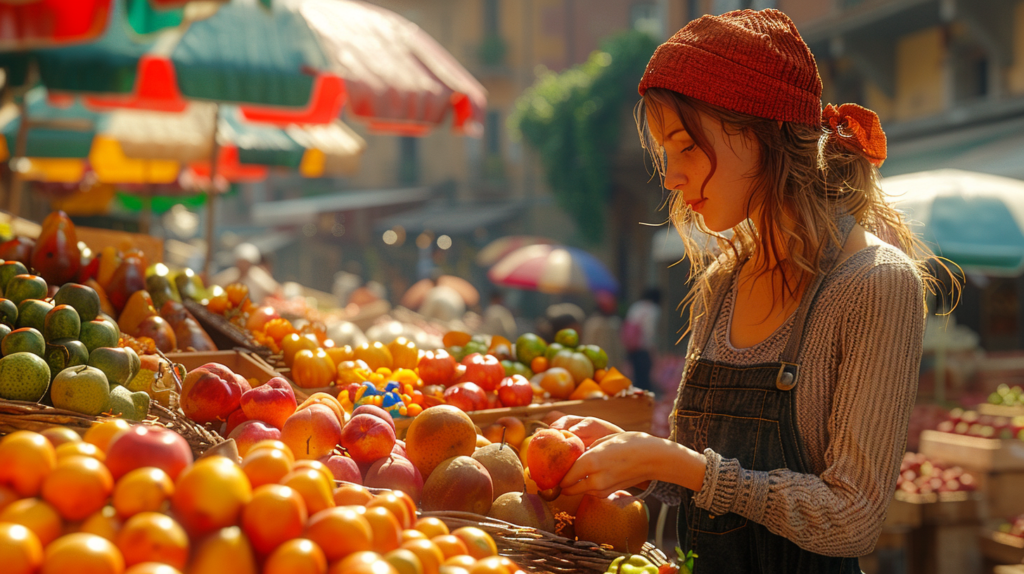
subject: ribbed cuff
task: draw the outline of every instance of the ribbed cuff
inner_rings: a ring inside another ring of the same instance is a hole
[[[694,499],[694,503],[699,507],[713,514],[718,515],[724,514],[730,511],[736,492],[739,476],[740,467],[738,461],[734,459],[724,459],[717,453],[710,449],[705,449],[704,453],[706,464],[703,486]]]
[[[740,469],[737,491],[730,510],[756,523],[761,523],[767,503],[769,488],[769,474],[765,472]]]
[[[663,504],[667,506],[680,506],[683,493],[683,487],[676,484],[657,481],[653,481],[644,494],[652,496],[657,499]]]

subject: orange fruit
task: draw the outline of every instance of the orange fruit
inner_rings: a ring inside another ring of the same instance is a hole
[[[10,523],[0,523],[0,561],[6,574],[34,574],[43,563],[43,546],[33,532],[24,526]]]
[[[294,453],[283,441],[270,439],[257,442],[246,452],[247,456],[263,449],[278,450],[283,451],[285,455],[293,465],[295,461]]]
[[[452,566],[458,566],[466,568],[470,568],[478,561],[467,554],[462,554],[447,558],[443,565]]]
[[[412,529],[406,529],[402,531],[401,539],[402,543],[412,540],[429,540],[426,534],[418,530]]]
[[[347,558],[332,565],[329,574],[398,574],[398,572],[390,563],[386,561],[378,554],[371,552],[357,553]]]
[[[400,336],[386,346],[392,355],[393,369],[397,370],[401,368],[416,369],[419,359],[419,351],[415,343],[408,340],[405,336]]]
[[[423,574],[437,574],[440,567],[444,560],[444,556],[441,550],[429,540],[414,540],[402,544],[401,548],[408,550],[415,554],[420,561]]]
[[[44,479],[52,470],[56,464],[55,449],[43,435],[28,431],[16,431],[0,440],[0,485],[9,485],[22,497],[36,496],[39,492]]]
[[[308,539],[296,538],[279,545],[270,555],[264,565],[263,574],[326,574],[328,565],[327,558],[318,545]]]
[[[311,517],[307,525],[306,536],[323,549],[328,561],[333,562],[341,559],[354,552],[371,550],[373,542],[373,533],[369,522],[353,507],[333,507],[321,511]]]
[[[17,493],[12,489],[6,486],[0,486],[0,511],[10,504],[20,499]]]
[[[29,498],[20,500],[9,505],[0,513],[0,522],[6,522],[23,525],[34,533],[44,547],[61,535],[63,526],[59,513],[54,507],[42,500],[34,498]]]
[[[335,478],[332,471],[320,461],[308,459],[305,459],[296,461],[293,467],[293,471],[309,469],[317,470],[323,474],[333,489],[335,482]]]
[[[401,536],[402,528],[395,516],[386,508],[379,506],[367,509],[363,516],[370,525],[373,535],[373,551],[383,554],[399,548],[402,541]]]
[[[384,560],[388,562],[399,574],[423,574],[422,566],[418,557],[411,551],[407,549],[399,548],[384,555]]]
[[[108,505],[99,511],[93,514],[84,521],[79,528],[79,532],[94,534],[102,537],[115,543],[117,535],[123,526],[123,521],[118,517],[117,512],[114,507]]]
[[[506,557],[496,556],[491,556],[478,560],[469,570],[469,574],[515,574],[520,571],[519,567],[512,561]]]
[[[281,480],[281,484],[288,486],[296,490],[302,497],[306,504],[307,512],[311,517],[322,510],[336,506],[332,492],[331,485],[320,471],[311,469],[290,472]]]
[[[364,361],[370,368],[374,372],[381,368],[393,369],[393,358],[389,348],[379,341],[371,343],[364,343],[354,348],[353,353],[354,359]]]
[[[116,546],[102,537],[84,533],[75,533],[61,537],[45,548],[41,574],[64,574],[72,572],[76,574],[123,574],[125,567],[124,559]]]
[[[145,562],[129,567],[125,572],[125,574],[182,574],[179,570],[171,566],[154,562]]]
[[[248,479],[239,466],[232,460],[219,456],[215,456],[199,460],[179,474],[172,499],[172,507],[186,529],[197,535],[236,524],[243,507],[251,500],[252,492]]]
[[[109,471],[103,463],[93,458],[84,456],[70,456],[59,461],[53,470],[44,480],[42,488],[42,498],[55,507],[66,520],[82,520],[103,508],[113,489],[113,479]]]
[[[102,462],[105,462],[105,452],[95,445],[91,443],[81,441],[79,442],[69,442],[56,447],[55,453],[58,460],[71,456],[85,456],[97,459]]]
[[[196,547],[189,565],[189,574],[224,574],[229,572],[233,574],[257,574],[259,571],[254,554],[247,538],[240,528],[235,526],[218,530],[201,540]]]
[[[473,421],[465,412],[451,405],[438,405],[426,409],[414,418],[407,431],[405,442],[409,460],[419,469],[423,477],[428,477],[435,467],[443,461],[456,456],[471,456],[476,449],[477,435]]]
[[[268,484],[277,483],[292,470],[292,462],[285,451],[276,449],[263,448],[255,452],[251,449],[243,459],[241,465],[253,488]]]
[[[534,358],[529,365],[531,370],[535,373],[545,372],[548,368],[548,360],[545,356],[541,355]]]
[[[445,347],[460,346],[464,346],[472,340],[472,335],[468,333],[459,331],[449,331],[443,336],[442,341]]]
[[[253,493],[252,500],[243,508],[241,526],[258,554],[268,554],[285,541],[298,537],[303,533],[308,517],[305,502],[297,491],[287,486],[276,484],[269,484],[258,487]]]
[[[425,517],[416,521],[414,528],[426,535],[428,539],[443,535],[450,534],[450,530],[444,522],[437,518],[433,517]]]
[[[493,539],[485,532],[477,527],[465,526],[455,530],[451,534],[462,540],[468,550],[468,554],[479,560],[491,556],[497,555],[497,548]]]
[[[174,484],[170,477],[164,470],[153,467],[143,467],[131,471],[118,480],[114,489],[112,503],[118,514],[122,518],[127,518],[142,512],[159,512],[170,499],[174,492]]]
[[[83,440],[81,435],[67,427],[51,427],[44,430],[40,433],[47,438],[52,445],[56,448],[65,443],[72,442],[80,442]]]
[[[180,570],[184,568],[189,556],[189,539],[185,532],[177,522],[167,515],[154,512],[141,512],[128,519],[118,534],[116,542],[128,566],[148,562],[156,562],[172,566]]]
[[[446,560],[456,556],[468,554],[468,550],[465,544],[461,539],[450,534],[437,536],[430,539],[442,552]]]
[[[376,496],[371,501],[367,502],[367,509],[376,509],[377,506],[383,506],[397,519],[402,529],[406,529],[413,528],[413,525],[416,521],[416,503],[409,498],[409,495],[399,490],[393,490]]]
[[[101,422],[96,422],[88,429],[83,437],[84,441],[95,445],[101,450],[105,452],[113,436],[123,430],[129,429],[131,425],[123,419],[119,418],[110,418]]]
[[[337,506],[364,506],[374,499],[374,495],[367,489],[361,485],[346,483],[335,489],[333,497]]]

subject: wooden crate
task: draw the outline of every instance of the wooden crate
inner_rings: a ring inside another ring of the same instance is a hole
[[[987,472],[998,471],[1024,470],[1024,441],[1017,439],[990,439],[929,430],[924,430],[921,435],[920,452],[929,458],[943,463],[961,466],[965,468]]]
[[[985,528],[977,538],[979,547],[983,557],[986,572],[990,572],[995,566],[1004,565],[1020,564],[1024,559],[1024,539],[1018,538],[991,528]]]
[[[1013,564],[1011,565],[1003,565],[995,566],[993,570],[994,574],[1024,574],[1024,564]]]
[[[981,415],[1000,416],[1010,418],[1017,416],[1024,415],[1024,406],[1014,406],[996,405],[985,403],[977,405],[977,412]]]
[[[624,397],[563,401],[545,404],[534,404],[522,407],[510,407],[472,412],[468,414],[480,428],[494,423],[499,418],[511,416],[527,420],[539,420],[552,411],[558,411],[566,415],[590,416],[602,419],[612,423],[627,431],[635,431],[650,432],[654,406],[653,395],[646,393]]]
[[[164,243],[162,239],[153,236],[114,230],[76,226],[75,230],[78,240],[84,242],[94,253],[98,253],[105,247],[110,246],[120,249],[125,245],[141,250],[145,256],[148,264],[162,262],[164,258]]]
[[[242,351],[212,351],[210,352],[196,352],[170,353],[165,356],[174,363],[180,363],[189,371],[211,362],[221,364],[247,379],[253,378],[261,383],[280,375],[256,354]],[[307,391],[292,384],[297,401],[301,402],[310,396]]]

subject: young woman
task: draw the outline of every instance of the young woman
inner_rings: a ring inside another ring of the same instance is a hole
[[[689,299],[691,324],[688,360],[672,417],[672,441],[620,429],[598,420],[567,417],[552,426],[573,429],[590,445],[561,483],[564,494],[601,494],[655,480],[648,489],[664,502],[679,504],[681,547],[697,552],[696,572],[860,573],[857,557],[872,551],[895,488],[916,389],[925,318],[924,288],[931,279],[923,264],[925,251],[880,191],[878,169],[885,157],[885,138],[875,113],[856,105],[821,106],[821,83],[813,57],[789,18],[777,10],[743,11],[696,19],[656,50],[639,85],[638,126],[670,197],[670,218],[684,238],[696,282]],[[685,228],[693,224],[717,237],[723,254],[708,265]]]

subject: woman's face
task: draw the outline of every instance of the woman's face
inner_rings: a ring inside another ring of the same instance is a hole
[[[687,131],[675,111],[649,100],[646,111],[648,126],[653,137],[665,150],[665,164],[664,185],[666,189],[678,192],[691,208],[702,216],[706,227],[712,231],[721,232],[735,227],[752,215],[746,212],[754,183],[753,176],[757,171],[759,155],[754,138],[748,135],[727,133],[723,128],[721,122],[702,113],[701,123],[718,161],[714,174],[705,187],[704,183],[711,171],[711,161]]]

